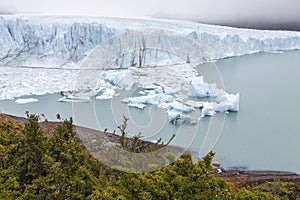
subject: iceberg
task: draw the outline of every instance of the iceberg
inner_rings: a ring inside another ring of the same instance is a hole
[[[209,116],[213,116],[216,112],[215,113],[215,108],[214,103],[207,102],[203,102],[203,107],[201,113],[201,117]]]
[[[221,113],[229,111],[232,107],[231,105],[226,102],[221,102],[219,103],[215,103],[213,104],[214,108],[215,111],[218,112],[223,112]]]
[[[226,112],[230,111],[231,112],[235,112],[239,111],[239,105],[240,95],[239,93],[235,94],[229,94],[224,91],[222,91],[220,97],[219,95],[216,99],[217,102],[202,102],[203,107],[201,113],[201,117],[208,116],[212,116],[217,112]]]
[[[156,85],[152,83],[143,83],[142,86],[143,89],[148,90],[152,90],[160,88],[157,86],[159,85]]]
[[[63,97],[58,99],[59,102],[69,102],[76,103],[87,102],[92,101],[88,98],[83,98],[75,97],[67,96],[69,97],[65,96]]]
[[[185,102],[186,105],[191,106],[195,108],[201,109],[202,107],[203,109],[203,102],[196,101],[190,100],[189,100]]]
[[[223,91],[217,98],[216,101],[220,103],[227,104],[225,105],[229,108],[225,111],[231,111],[235,112],[239,111],[239,107],[240,95],[239,93],[235,94],[229,94]]]
[[[15,102],[18,104],[25,104],[29,103],[38,102],[38,99],[32,98],[28,98],[26,99],[17,99]]]
[[[140,96],[138,97],[129,97],[122,100],[122,102],[126,103],[130,103],[131,105],[138,104],[149,104],[156,105],[158,104],[160,100],[160,97],[161,96],[153,94],[155,95]]]
[[[174,123],[175,122],[181,118],[182,112],[181,112],[177,110],[174,110],[170,109],[166,111],[168,112],[167,113],[169,121]]]
[[[195,77],[190,83],[190,91],[189,95],[192,96],[201,98],[206,97],[211,97],[215,95],[216,87],[216,85],[214,84],[209,84],[205,82],[204,81],[202,76],[198,77]]]
[[[133,88],[134,82],[132,76],[132,72],[129,70],[113,70],[111,71],[103,71],[101,74],[101,78],[102,78],[107,81],[124,89],[129,90]]]
[[[192,107],[184,105],[184,104],[177,101],[174,101],[170,103],[169,102],[168,106],[170,110],[176,110],[180,112],[187,113],[194,111],[194,109]]]
[[[127,105],[130,107],[135,107],[136,108],[143,109],[147,106],[145,104],[141,103],[128,103]]]
[[[169,95],[174,95],[180,91],[177,91],[169,87],[165,86],[163,86],[163,90],[164,94]]]
[[[169,109],[167,112],[168,118],[170,122],[171,123],[175,125],[178,124],[193,125],[198,124],[200,119],[195,119],[190,116],[191,115],[186,115],[179,111],[180,110]]]
[[[103,100],[112,99],[115,94],[115,90],[110,88],[105,88],[102,90],[101,91],[102,94],[101,95],[97,95],[96,98],[96,99],[101,100]]]

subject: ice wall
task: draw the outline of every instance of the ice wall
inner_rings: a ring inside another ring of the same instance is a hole
[[[200,45],[203,50],[205,60],[211,60],[263,51],[274,51],[296,49],[300,49],[300,32],[276,31],[265,31],[245,29],[240,29],[227,27],[207,25],[190,22],[169,20],[132,19],[110,18],[99,17],[45,16],[33,16],[15,15],[13,16],[0,16],[0,65],[21,66],[19,65],[30,66],[59,67],[71,64],[79,65],[82,60],[93,49],[102,42],[107,40],[117,34],[121,34],[129,30],[152,29],[159,30],[157,36],[162,42],[164,41],[163,30],[174,31],[181,35],[196,41]]]
[[[0,19],[0,62],[2,65],[19,66],[30,66],[57,67],[72,63],[77,63],[85,57],[86,53],[92,49],[98,44],[106,40],[110,37],[115,34],[111,29],[100,23],[79,23],[75,21],[71,23],[64,22],[63,20],[59,21],[44,21],[42,17],[36,18],[24,19],[21,17],[8,17],[2,16]]]

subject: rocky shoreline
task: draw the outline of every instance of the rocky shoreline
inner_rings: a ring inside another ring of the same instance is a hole
[[[242,180],[248,184],[258,184],[263,183],[267,181],[271,182],[278,181],[286,182],[290,182],[294,183],[297,187],[297,193],[300,194],[300,175],[292,172],[276,171],[269,171],[261,170],[263,171],[257,170],[258,171],[238,170],[235,169],[231,170],[223,170],[218,172],[217,167],[215,171],[216,176],[223,178],[230,181],[238,181]],[[99,134],[101,134],[110,141],[114,143],[118,141],[119,136],[114,134],[109,133],[90,129],[88,128],[77,126],[75,124],[74,128],[75,132],[81,131],[88,134],[92,134],[96,132]],[[40,123],[41,128],[49,132],[54,128],[62,122],[48,122],[47,120]],[[23,124],[26,122],[26,118],[14,116],[6,114],[1,114],[4,119],[9,118],[13,120],[18,124]],[[180,148],[176,147],[170,147],[176,152],[180,152]],[[151,142],[143,141],[145,145],[151,144]]]
[[[223,178],[229,181],[233,181],[237,182],[242,180],[248,184],[260,184],[268,181],[269,182],[274,182],[279,181],[286,182],[290,182],[294,183],[297,187],[297,193],[300,194],[300,175],[292,172],[276,171],[257,170],[251,171],[230,170],[226,171],[221,172],[223,173],[217,173],[216,176]]]

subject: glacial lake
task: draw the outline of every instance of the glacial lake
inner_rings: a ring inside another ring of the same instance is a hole
[[[212,117],[203,117],[198,125],[190,126],[184,125],[178,126],[169,124],[165,111],[155,106],[148,106],[143,110],[131,108],[119,101],[138,92],[138,90],[123,92],[112,100],[94,100],[90,102],[75,103],[59,102],[60,94],[49,94],[40,96],[32,95],[21,98],[37,98],[38,102],[23,104],[16,104],[14,100],[6,100],[0,101],[0,110],[4,113],[20,116],[25,116],[25,111],[38,114],[45,114],[49,120],[55,120],[58,112],[65,118],[73,116],[76,124],[97,129],[103,129],[107,128],[109,133],[116,129],[121,122],[123,113],[130,118],[129,134],[134,135],[141,131],[143,138],[152,141],[161,138],[166,142],[175,132],[176,136],[171,144],[179,146],[193,153],[195,160],[199,155],[199,151],[202,152],[206,150],[204,146],[208,148],[212,147],[216,154],[214,160],[219,160],[224,168],[241,167],[251,170],[276,170],[300,173],[300,161],[299,157],[300,151],[300,88],[300,51],[289,51],[282,53],[261,53],[224,59],[214,62],[202,64],[198,67],[199,72],[203,74],[206,82],[216,83],[230,93],[240,93],[240,111],[235,113],[221,114],[219,113]],[[201,112],[194,112],[195,118]]]

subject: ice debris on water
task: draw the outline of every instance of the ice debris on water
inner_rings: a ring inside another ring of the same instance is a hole
[[[109,90],[112,98],[114,95],[114,88],[125,89],[129,86],[137,85],[137,89],[140,90],[130,97],[123,98],[121,101],[131,107],[143,109],[148,105],[156,105],[166,110],[169,121],[174,124],[194,124],[198,123],[201,117],[212,116],[217,112],[225,113],[229,111],[239,111],[239,94],[230,94],[221,89],[217,89],[217,85],[206,83],[203,76],[199,75],[189,63],[177,65],[176,67],[172,65],[162,67],[137,69],[131,68],[124,70],[108,70],[102,73],[101,77],[106,81],[105,90]],[[102,99],[108,97],[105,92],[96,94],[96,99]],[[202,111],[199,117],[192,117],[192,114],[197,110]],[[198,100],[209,97],[211,100],[210,102],[200,101]],[[181,71],[185,71],[184,75],[182,75]]]
[[[32,98],[28,98],[26,99],[17,99],[15,102],[18,104],[25,104],[29,103],[38,102],[38,99]]]

